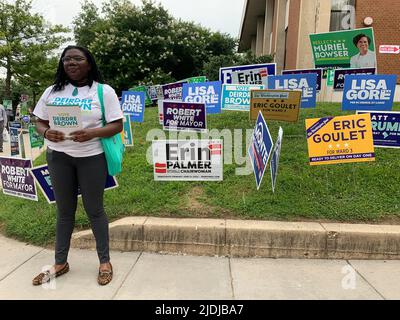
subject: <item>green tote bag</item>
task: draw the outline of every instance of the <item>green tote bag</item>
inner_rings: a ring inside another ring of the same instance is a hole
[[[117,133],[116,135],[109,137],[104,138],[100,138],[105,155],[106,160],[107,162],[108,172],[110,176],[114,176],[120,174],[122,170],[122,162],[125,149],[124,145],[122,141],[120,133]],[[98,94],[102,112],[102,118],[103,126],[106,126],[105,113],[103,94],[103,84],[98,83]]]

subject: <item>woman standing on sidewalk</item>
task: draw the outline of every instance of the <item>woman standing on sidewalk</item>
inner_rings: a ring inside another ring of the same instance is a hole
[[[122,131],[123,127],[123,116],[116,92],[109,86],[104,84],[104,102],[106,126],[102,127],[102,113],[98,95],[98,87],[101,77],[92,54],[85,48],[77,46],[68,46],[63,52],[60,59],[54,85],[46,89],[36,106],[33,113],[38,119],[36,123],[37,131],[45,137],[48,146],[46,156],[57,206],[57,216],[54,270],[50,270],[41,273],[33,279],[33,285],[39,285],[47,281],[53,276],[57,277],[69,271],[69,265],[67,260],[72,232],[74,227],[77,204],[78,186],[80,187],[84,208],[89,218],[96,241],[96,247],[100,263],[98,275],[98,284],[105,285],[112,281],[113,272],[109,254],[109,244],[108,221],[104,211],[103,202],[103,196],[107,173],[107,166],[100,138],[112,136]],[[82,125],[83,129],[72,133],[70,139],[66,139],[64,133],[50,128],[47,105],[54,107],[65,105],[80,105],[82,114]]]

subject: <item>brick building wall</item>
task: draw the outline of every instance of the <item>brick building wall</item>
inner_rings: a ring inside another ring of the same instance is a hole
[[[400,45],[400,0],[356,0],[356,28],[362,28],[366,27],[363,22],[365,17],[373,17],[373,25],[377,56],[378,72],[381,74],[398,74],[398,82],[400,85],[400,54],[379,54],[379,45]]]

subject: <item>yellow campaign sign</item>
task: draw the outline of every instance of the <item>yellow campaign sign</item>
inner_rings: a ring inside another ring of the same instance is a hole
[[[371,119],[369,114],[362,114],[360,115],[354,115],[334,117],[330,117],[315,119],[306,119],[307,139],[310,165],[316,165],[357,162],[375,161],[375,157],[373,141],[373,136],[371,124]]]
[[[266,120],[272,120],[294,122],[298,121],[302,91],[268,90],[251,90],[250,113],[250,120],[256,121],[260,110]]]

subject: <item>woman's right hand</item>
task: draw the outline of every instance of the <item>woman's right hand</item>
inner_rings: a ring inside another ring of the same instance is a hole
[[[52,142],[60,142],[65,140],[65,134],[62,132],[55,130],[49,129],[46,131],[45,138],[48,140]]]

